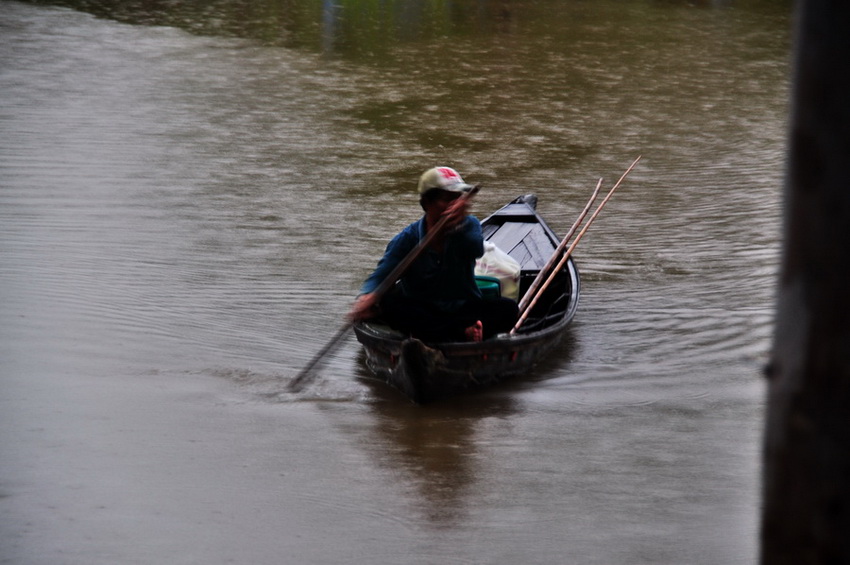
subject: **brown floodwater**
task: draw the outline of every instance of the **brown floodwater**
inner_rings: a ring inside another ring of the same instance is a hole
[[[66,6],[0,1],[0,562],[33,564],[234,563],[752,564],[756,563],[764,386],[760,375],[770,344],[779,245],[790,49],[790,3],[758,1],[337,2],[291,1],[188,3],[63,2]],[[474,208],[480,217],[520,194],[536,192],[540,211],[558,233],[565,233],[601,176],[609,187],[638,154],[643,158],[575,252],[583,283],[579,311],[562,347],[531,374],[490,390],[421,408],[370,378],[357,342],[349,339],[301,394],[288,393],[285,386],[337,329],[357,289],[394,233],[419,215],[415,179],[427,167],[445,163],[483,187]]]

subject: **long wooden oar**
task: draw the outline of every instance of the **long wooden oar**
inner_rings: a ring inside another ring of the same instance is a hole
[[[518,309],[520,314],[524,312],[529,303],[536,294],[537,290],[547,277],[552,267],[558,260],[560,256],[577,229],[583,221],[592,205],[596,199],[604,179],[600,178],[594,191],[590,199],[583,210],[560,243],[544,267],[540,270],[518,305]]]
[[[549,275],[545,282],[540,288],[531,300],[509,334],[514,335],[525,321],[539,299],[560,271],[590,226],[625,178],[637,164],[642,157],[638,156],[604,198],[563,256]]]
[[[378,304],[383,297],[401,277],[425,249],[443,229],[449,218],[448,216],[443,216],[432,229],[427,232],[425,236],[391,272],[378,286],[372,293],[375,298],[374,304]],[[346,320],[330,340],[308,363],[289,384],[288,388],[290,392],[300,392],[313,376],[314,370],[325,357],[338,347],[354,324],[354,320]],[[480,185],[475,185],[472,189],[462,194],[460,199],[468,200],[480,190]]]

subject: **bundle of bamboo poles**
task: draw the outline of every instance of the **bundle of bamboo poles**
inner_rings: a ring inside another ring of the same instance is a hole
[[[603,178],[600,178],[590,199],[547,263],[540,271],[518,304],[519,310],[519,317],[510,334],[514,335],[524,323],[535,305],[563,267],[590,226],[625,178],[637,164],[642,157],[638,156],[610,190],[572,242],[570,240],[584,220],[597,197],[603,182]]]

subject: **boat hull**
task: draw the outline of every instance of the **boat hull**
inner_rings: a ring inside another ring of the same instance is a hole
[[[417,403],[424,404],[438,399],[489,386],[506,379],[527,374],[560,343],[564,334],[564,328],[554,327],[543,335],[521,335],[496,337],[481,343],[456,343],[426,344],[417,339],[398,336],[388,328],[371,324],[359,324],[355,326],[355,332],[366,353],[366,362],[371,371]]]

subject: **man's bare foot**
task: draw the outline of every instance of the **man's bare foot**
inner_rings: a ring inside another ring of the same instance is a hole
[[[465,329],[464,333],[466,338],[470,341],[477,342],[481,342],[483,339],[483,325],[481,321],[476,321],[476,323],[469,327]]]

